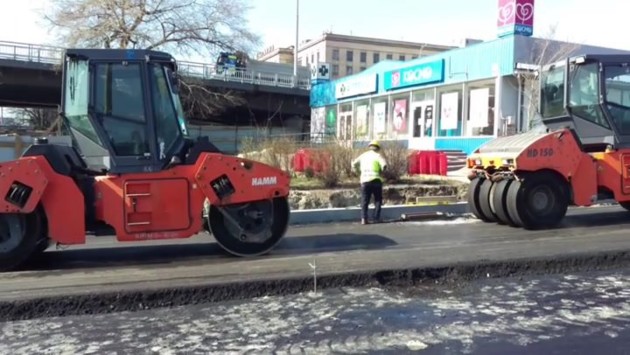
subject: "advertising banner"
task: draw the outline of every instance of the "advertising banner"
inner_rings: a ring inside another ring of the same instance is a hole
[[[379,134],[386,132],[386,112],[387,104],[388,103],[384,102],[374,104],[374,132]]]
[[[499,37],[516,34],[526,36],[530,36],[533,34],[534,12],[534,0],[498,0],[498,11],[497,24]]]
[[[458,100],[459,96],[459,92],[454,92],[450,93],[445,93],[441,95],[440,123],[440,130],[450,130],[457,129],[458,125],[458,109],[459,104]]]
[[[369,126],[368,119],[368,105],[361,105],[356,107],[356,137],[364,137],[368,135],[368,130]]]
[[[311,121],[310,128],[311,140],[319,142],[321,141],[325,133],[326,126],[325,121],[325,116],[326,112],[324,107],[317,108],[313,108],[311,111]]]
[[[408,134],[407,119],[407,99],[394,100],[394,107],[392,121],[393,130],[399,134]]]
[[[469,123],[470,127],[477,128],[484,128],[489,126],[488,117],[489,89],[490,88],[483,88],[481,89],[475,89],[470,91]]]

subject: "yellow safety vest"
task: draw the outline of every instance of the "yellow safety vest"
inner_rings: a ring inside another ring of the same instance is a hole
[[[360,164],[360,182],[363,183],[372,181],[377,180],[382,181],[381,173],[387,165],[385,159],[379,153],[370,150],[363,153],[357,158],[352,162],[352,165]]]

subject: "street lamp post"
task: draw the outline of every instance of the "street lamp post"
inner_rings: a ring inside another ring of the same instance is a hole
[[[299,33],[299,0],[296,0],[296,18],[295,37],[294,58],[294,68],[293,68],[295,80],[297,81],[298,56]]]

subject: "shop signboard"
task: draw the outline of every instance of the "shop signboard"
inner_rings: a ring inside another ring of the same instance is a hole
[[[434,61],[420,64],[409,67],[386,72],[384,75],[384,89],[389,90],[441,82],[444,80],[444,59]]]
[[[362,95],[371,94],[377,92],[377,74],[361,74],[357,76],[340,79],[335,85],[335,97],[338,99],[342,99]]]
[[[319,62],[317,63],[313,63],[310,68],[311,80],[312,83],[316,83],[320,81],[326,81],[330,80],[330,64],[323,62]]]
[[[534,0],[498,0],[498,14],[497,18],[498,36],[501,37],[512,35],[532,36],[533,32],[534,14]]]

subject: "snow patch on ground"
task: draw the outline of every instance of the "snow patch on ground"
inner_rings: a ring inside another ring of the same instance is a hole
[[[480,339],[500,340],[523,346],[564,336],[568,329],[577,329],[585,336],[597,334],[611,338],[618,337],[630,320],[630,276],[615,274],[603,276],[582,276],[570,275],[554,278],[515,280],[489,280],[473,284],[473,289],[467,292],[444,292],[431,298],[417,298],[405,293],[389,291],[378,288],[332,290],[316,294],[309,293],[279,297],[261,297],[252,300],[103,315],[78,316],[0,323],[0,353],[16,355],[42,353],[69,354],[130,352],[143,353],[148,349],[161,354],[190,353],[284,353],[329,354],[333,352],[350,353],[411,350],[420,351],[442,344],[458,344],[457,354],[475,351],[475,343]]]

